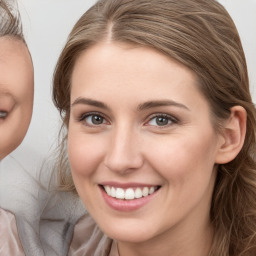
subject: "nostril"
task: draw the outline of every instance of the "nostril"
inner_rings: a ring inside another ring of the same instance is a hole
[[[137,140],[135,142],[135,137],[132,129],[128,130],[128,128],[123,128],[123,130],[120,128],[113,136],[112,140],[110,144],[107,152],[104,157],[104,164],[110,171],[117,172],[121,174],[127,174],[136,170],[140,169],[143,165],[144,159],[139,146]]]
[[[139,169],[143,166],[143,161],[142,157],[138,155],[132,158],[128,155],[122,156],[119,155],[119,157],[113,157],[105,159],[105,163],[104,163],[107,168],[112,171],[115,172],[119,173],[123,175],[130,173]]]

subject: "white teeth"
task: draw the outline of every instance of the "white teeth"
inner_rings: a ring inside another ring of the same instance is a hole
[[[105,186],[105,190],[109,196],[110,194],[111,196],[111,190],[109,186]]]
[[[142,196],[142,190],[140,188],[136,188],[135,193],[135,198],[141,198]]]
[[[150,195],[155,192],[157,187],[143,187],[142,189],[140,188],[127,188],[127,189],[111,187],[109,186],[104,186],[104,188],[107,194],[112,197],[115,198],[120,199],[131,200],[141,198]]]
[[[116,191],[114,187],[112,187],[111,190],[110,196],[113,197],[117,196],[116,195]]]
[[[120,199],[124,199],[125,198],[125,194],[124,189],[120,188],[117,188],[116,191],[116,198]]]
[[[149,188],[148,187],[144,187],[142,191],[142,195],[145,197],[148,196],[149,192]]]
[[[150,187],[149,191],[149,195],[150,194],[154,193],[155,189],[154,187]]]
[[[128,188],[127,190],[126,188],[125,194],[125,198],[126,200],[130,200],[134,199],[134,190],[132,188]]]

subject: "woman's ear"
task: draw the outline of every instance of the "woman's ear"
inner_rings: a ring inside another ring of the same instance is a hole
[[[246,125],[247,115],[246,111],[243,107],[239,106],[235,106],[230,109],[230,112],[231,110],[230,116],[227,121],[224,122],[223,129],[220,135],[222,137],[221,140],[220,146],[217,153],[215,162],[218,164],[224,164],[229,162],[233,160],[238,154],[242,148],[243,147],[246,131]]]

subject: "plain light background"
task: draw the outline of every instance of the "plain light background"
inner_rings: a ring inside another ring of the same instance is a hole
[[[33,118],[27,135],[21,146],[12,154],[26,169],[32,172],[40,169],[43,159],[51,153],[56,145],[60,123],[59,115],[52,103],[51,95],[52,77],[53,71],[59,55],[65,43],[67,37],[73,26],[78,19],[96,0],[18,0],[24,27],[25,36],[32,55],[35,72],[35,92]],[[249,73],[251,84],[251,90],[253,98],[256,103],[256,0],[221,0],[220,2],[226,7],[236,24],[242,40],[248,64]]]

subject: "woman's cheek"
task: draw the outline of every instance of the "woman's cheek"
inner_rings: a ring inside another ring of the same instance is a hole
[[[171,134],[170,136],[166,138],[162,141],[157,141],[155,142],[151,141],[151,146],[147,145],[147,152],[146,150],[147,159],[154,168],[163,171],[165,176],[171,175],[181,175],[184,168],[183,167],[187,164],[187,160],[192,156],[194,150],[188,147],[186,139],[182,137],[172,138]],[[154,150],[150,149],[154,148]]]
[[[97,144],[93,143],[89,138],[82,138],[79,136],[74,136],[70,135],[68,141],[68,150],[69,160],[73,176],[75,175],[82,176],[88,176],[94,173],[100,163],[100,153],[101,151]],[[91,145],[93,144],[94,146]]]
[[[84,175],[83,174],[85,170],[85,164],[87,157],[86,150],[81,145],[76,137],[70,136],[68,140],[68,153],[70,165],[73,175],[75,174],[82,175]]]

